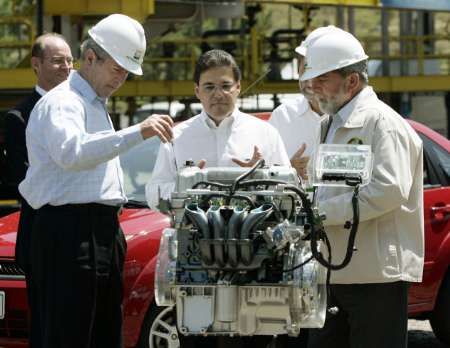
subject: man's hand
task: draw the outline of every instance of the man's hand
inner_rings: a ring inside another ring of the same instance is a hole
[[[251,167],[255,165],[257,161],[263,158],[261,153],[258,147],[256,146],[254,146],[254,150],[252,158],[248,160],[242,161],[236,158],[232,158],[232,161],[242,167]]]
[[[306,149],[306,145],[304,142],[299,149],[297,151],[292,157],[290,161],[291,161],[292,168],[293,166],[297,171],[298,175],[300,175],[303,179],[307,180],[307,166],[310,159],[310,157],[308,156],[303,156],[304,153]]]
[[[203,169],[204,168],[206,164],[206,160],[205,159],[201,159],[197,164],[197,167],[201,169]]]
[[[169,142],[172,140],[173,136],[172,128],[174,124],[172,118],[168,115],[163,115],[153,114],[140,123],[141,133],[144,139],[146,139],[155,136],[159,137],[163,143]]]

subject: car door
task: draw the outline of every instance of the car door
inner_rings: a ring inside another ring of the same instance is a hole
[[[449,149],[444,146],[448,144],[448,139],[437,141],[438,134],[430,131],[425,134],[419,131],[417,131],[424,144],[424,215],[425,237],[425,261],[423,278],[423,282],[411,288],[409,301],[411,310],[419,312],[430,310],[434,307],[434,301],[441,281],[448,266],[448,262],[450,250],[450,245],[445,245],[446,238],[450,233],[450,156]]]

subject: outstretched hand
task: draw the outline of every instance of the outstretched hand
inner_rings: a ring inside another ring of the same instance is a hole
[[[299,149],[297,151],[292,157],[290,161],[291,161],[291,166],[295,168],[299,176],[306,180],[307,178],[307,168],[310,157],[308,156],[304,156],[304,153],[306,149],[306,145],[304,142]]]
[[[201,169],[203,169],[204,168],[206,164],[206,160],[205,159],[201,159],[197,164],[197,167]]]
[[[257,146],[254,146],[254,150],[252,158],[243,161],[236,158],[232,158],[232,161],[242,167],[251,167],[255,165],[257,161],[258,161],[263,158],[262,154]]]

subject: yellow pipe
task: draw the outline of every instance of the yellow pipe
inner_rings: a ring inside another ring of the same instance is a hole
[[[450,76],[446,75],[430,75],[426,76],[409,76],[387,77],[376,77],[370,78],[370,83],[377,92],[417,92],[440,91],[447,91],[450,84]],[[164,97],[173,96],[190,96],[194,95],[194,83],[191,81],[156,81],[134,80],[125,82],[124,86],[115,93],[116,96],[160,96]],[[0,70],[0,91],[6,89],[31,89],[34,85],[36,81],[34,73],[31,69],[10,69],[8,70]],[[278,81],[276,82],[266,81],[252,87],[252,94],[265,93],[298,93],[298,85],[297,81]],[[242,89],[244,89],[254,80],[248,79],[242,81]]]
[[[107,15],[113,13],[122,13],[141,21],[155,12],[155,7],[154,0],[72,0],[68,1],[54,0],[44,0],[44,10],[47,15]]]

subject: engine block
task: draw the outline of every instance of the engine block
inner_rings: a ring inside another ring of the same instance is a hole
[[[299,186],[295,169],[284,167],[259,168],[249,174],[246,168],[215,168],[203,169],[189,167],[180,171],[171,202],[171,212],[174,219],[174,227],[164,230],[159,250],[155,283],[156,303],[161,306],[175,306],[178,331],[184,335],[243,335],[298,335],[301,328],[320,327],[324,325],[326,305],[325,269],[312,257],[310,241],[308,237],[308,222],[302,211],[302,200],[288,187]]]

